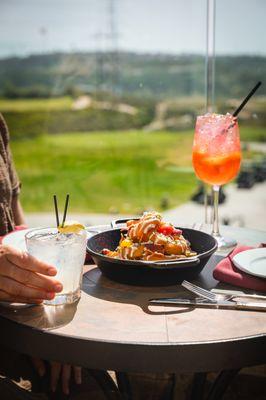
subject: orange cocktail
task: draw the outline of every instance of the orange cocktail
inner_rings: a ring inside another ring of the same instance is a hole
[[[232,180],[237,174],[239,170],[240,166],[241,159],[241,155],[240,151],[232,152],[226,155],[221,155],[213,156],[203,152],[193,151],[193,160],[194,168],[198,177],[203,181],[210,184],[215,185],[222,185]]]
[[[195,134],[193,146],[193,164],[197,177],[208,184],[220,186],[232,180],[237,174],[240,168],[241,156],[239,133],[238,122],[229,114],[224,115],[214,114],[207,114],[197,118]]]
[[[222,115],[213,113],[197,117],[193,147],[193,165],[197,176],[204,182],[213,186],[214,196],[214,207],[213,234],[216,238],[220,247],[226,247],[227,245],[219,233],[218,218],[218,209],[219,187],[235,178],[239,170],[241,161],[241,153],[239,133],[239,129],[237,119],[230,114]]]

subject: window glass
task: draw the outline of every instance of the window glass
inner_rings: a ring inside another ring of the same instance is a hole
[[[256,83],[264,79],[266,68],[266,46],[265,42],[266,28],[265,22],[266,4],[264,0],[237,0],[233,1],[227,0],[216,0],[216,58],[215,62],[216,68],[215,93],[216,101],[219,110],[223,112],[229,111],[233,112]],[[266,104],[265,100],[266,90],[265,82],[259,89],[255,96],[252,98],[239,115],[242,139],[253,141],[266,139],[265,133],[266,119],[265,110]]]
[[[134,0],[48,0],[44,1],[28,0],[7,0],[1,2],[0,69],[0,111],[4,114],[11,132],[12,148],[18,172],[23,183],[22,198],[23,205],[27,211],[52,211],[52,196],[55,192],[62,199],[66,193],[71,193],[71,210],[80,212],[134,214],[150,208],[161,210],[175,206],[189,199],[195,188],[196,180],[191,165],[191,148],[195,116],[204,111],[205,97],[206,0],[156,0],[152,1]]]

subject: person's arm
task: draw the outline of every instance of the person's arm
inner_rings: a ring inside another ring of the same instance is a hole
[[[25,220],[23,210],[18,196],[14,196],[12,200],[12,210],[14,218],[15,225],[23,225],[25,224]]]
[[[9,179],[12,192],[11,193],[12,198],[11,207],[14,219],[14,225],[21,225],[25,224],[25,221],[22,208],[19,199],[20,188],[21,186],[14,164],[9,144],[9,131],[6,123],[2,115],[0,113],[0,132],[4,146],[5,150],[5,158],[6,166],[8,174],[8,179]]]

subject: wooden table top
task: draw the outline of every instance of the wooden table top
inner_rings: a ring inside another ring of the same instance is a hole
[[[21,309],[0,308],[0,319],[3,341],[19,351],[46,359],[53,359],[64,362],[69,362],[93,368],[129,371],[158,372],[166,372],[179,371],[186,372],[218,370],[258,364],[266,362],[266,313],[253,311],[222,310],[195,308],[169,307],[148,304],[148,300],[155,297],[190,296],[188,292],[179,285],[163,287],[138,287],[115,283],[104,277],[95,265],[86,266],[83,282],[83,291],[81,299],[77,304],[65,306],[38,306]],[[237,228],[225,228],[223,228],[242,243],[256,244],[266,240],[266,232]],[[218,282],[212,278],[212,270],[220,259],[221,255],[214,255],[199,276],[196,282],[205,287],[209,288],[217,286]]]

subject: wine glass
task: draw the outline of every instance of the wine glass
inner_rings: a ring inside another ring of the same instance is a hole
[[[198,117],[197,118],[193,146],[193,165],[197,177],[206,183],[212,185],[214,196],[214,202],[213,223],[212,234],[217,240],[219,249],[231,247],[237,243],[232,239],[222,237],[219,231],[218,211],[219,195],[219,190],[221,186],[231,181],[237,174],[239,170],[241,161],[241,152],[239,130],[237,119],[229,113],[225,115],[209,113]]]

